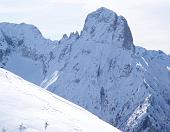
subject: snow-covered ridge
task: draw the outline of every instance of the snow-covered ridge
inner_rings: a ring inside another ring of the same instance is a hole
[[[41,34],[37,35],[34,31],[23,30],[23,33],[19,32],[23,25],[19,25],[3,23],[0,29],[0,43],[1,47],[0,54],[0,63],[1,67],[13,72],[27,80],[43,87],[48,90],[69,100],[79,105],[98,116],[102,119],[119,128],[124,131],[168,131],[170,128],[170,118],[169,114],[170,108],[170,73],[169,69],[170,65],[170,56],[160,51],[149,51],[143,48],[134,46],[133,42],[133,38],[127,22],[123,17],[118,15],[112,11],[105,8],[101,8],[87,15],[84,27],[80,35],[77,33],[72,33],[70,36],[64,35],[62,39],[58,41],[54,41],[46,40]],[[31,33],[33,35],[27,35]]]
[[[97,117],[78,106],[70,102],[39,87],[31,83],[26,81],[19,77],[3,69],[0,69],[0,102],[1,107],[0,112],[0,131],[19,132],[17,131],[24,132],[44,132],[42,131],[51,132],[95,132],[93,131],[101,132],[105,131],[110,132],[119,132],[119,130],[115,128],[101,120]]]

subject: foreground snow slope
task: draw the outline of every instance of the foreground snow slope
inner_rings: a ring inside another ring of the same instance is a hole
[[[73,104],[68,101],[49,92],[33,84],[28,82],[17,76],[3,69],[0,69],[0,131],[5,130],[8,132],[17,132],[20,130],[23,132],[40,132],[45,131],[45,121],[49,124],[46,129],[47,132],[105,132],[103,131],[109,132],[120,131],[115,128],[101,120],[97,117],[78,106]],[[23,123],[22,127],[19,126]]]

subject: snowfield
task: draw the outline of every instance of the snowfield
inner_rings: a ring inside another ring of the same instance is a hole
[[[119,132],[119,130],[101,120],[97,117],[80,107],[64,99],[45,90],[33,84],[28,82],[17,76],[3,69],[0,69],[0,127],[0,131],[7,132],[44,132],[42,131],[51,132],[108,132]]]

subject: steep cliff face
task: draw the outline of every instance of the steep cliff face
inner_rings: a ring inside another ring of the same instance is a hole
[[[23,24],[17,25],[4,23],[0,24],[1,62],[2,67],[14,72],[22,77],[47,89],[52,92],[65,98],[85,108],[98,116],[102,119],[119,128],[124,131],[168,131],[170,128],[170,118],[169,114],[170,108],[170,56],[167,55],[160,51],[149,51],[139,47],[134,47],[132,35],[126,20],[112,11],[105,8],[100,8],[87,16],[84,27],[80,35],[76,32],[69,35],[71,36],[64,35],[60,41],[52,41],[44,39],[39,31],[33,26]]]
[[[125,49],[130,50],[133,48],[133,39],[128,25],[126,20],[122,16],[118,16],[117,14],[112,11],[105,8],[100,8],[94,12],[90,13],[87,17],[85,21],[85,24],[82,32],[82,36],[86,38],[87,40],[89,39],[95,41],[99,43],[111,43],[115,45],[115,47],[121,47]]]

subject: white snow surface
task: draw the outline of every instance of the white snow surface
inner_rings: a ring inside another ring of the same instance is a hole
[[[46,132],[95,132],[119,132],[119,130],[101,120],[89,112],[78,106],[72,103],[37,86],[31,83],[24,80],[18,76],[3,69],[0,69],[0,127],[0,131],[5,130],[8,132]],[[46,121],[48,125],[45,131],[45,125]],[[23,123],[22,127],[19,126]]]

